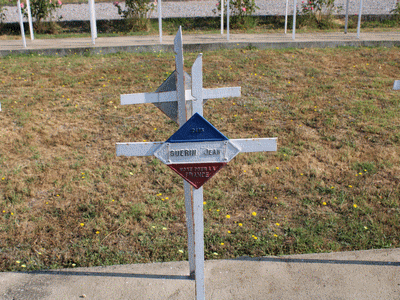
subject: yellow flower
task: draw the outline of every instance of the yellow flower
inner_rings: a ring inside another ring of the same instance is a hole
[[[350,188],[352,188],[352,185],[347,186]]]
[[[280,226],[280,224],[279,223],[275,223],[276,226]]]
[[[180,253],[184,253],[184,251],[180,249],[180,250],[177,251]]]
[[[226,215],[226,218],[229,219],[230,219],[230,215]]]
[[[279,167],[276,167],[277,170],[279,170]]]
[[[241,227],[244,225],[241,223],[237,224]]]
[[[101,231],[96,231],[96,234],[99,234],[100,232]]]
[[[20,261],[18,260],[15,262],[18,264],[20,264]]]
[[[166,200],[170,199],[168,198],[170,197],[165,197]]]
[[[228,234],[231,234],[231,231],[228,231]]]
[[[208,204],[204,201],[203,204],[204,205]]]
[[[353,207],[355,208],[359,207],[355,204],[353,204]]]
[[[26,265],[24,264],[21,265],[22,268],[26,268]]]
[[[84,225],[84,223],[80,223],[80,226],[83,227]]]
[[[303,176],[303,173],[299,174],[302,176]]]
[[[223,242],[220,243],[223,247],[224,243]]]
[[[253,238],[256,240],[259,238],[255,236]]]
[[[325,202],[321,203],[324,205],[327,205],[327,203]]]
[[[252,215],[255,216],[258,214],[256,212],[252,212]]]

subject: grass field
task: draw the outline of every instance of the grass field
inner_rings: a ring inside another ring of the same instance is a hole
[[[399,78],[400,52],[398,48],[335,48],[337,49],[229,50],[203,53],[204,87],[242,86],[242,98],[210,100],[204,106],[204,116],[228,138],[278,137],[277,153],[240,154],[204,186],[205,244],[206,259],[350,250],[399,247],[400,227],[400,93],[392,90],[393,81]],[[187,259],[187,247],[182,179],[154,157],[133,158],[115,157],[115,142],[165,141],[179,127],[152,105],[119,106],[119,94],[154,91],[174,69],[174,57],[171,53],[121,54],[111,55],[49,57],[39,56],[10,56],[0,59],[0,100],[2,107],[0,114],[0,271],[21,270],[181,260]],[[184,62],[188,73],[197,53],[186,53]]]

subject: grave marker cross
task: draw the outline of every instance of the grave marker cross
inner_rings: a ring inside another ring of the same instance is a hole
[[[396,80],[394,81],[393,90],[400,90],[400,80]]]
[[[180,129],[166,142],[116,143],[117,156],[150,156],[154,155],[167,164],[176,172],[181,171],[186,174],[188,181],[184,179],[185,204],[188,234],[188,243],[190,275],[195,277],[196,283],[196,300],[205,299],[204,274],[204,252],[203,197],[203,190],[202,185],[208,178],[203,182],[192,180],[190,172],[184,172],[190,168],[189,164],[209,168],[216,172],[239,152],[249,152],[276,151],[277,146],[276,138],[244,139],[233,139],[229,140],[225,137],[202,117],[204,99],[231,97],[240,96],[240,87],[213,89],[203,89],[202,74],[202,55],[199,54],[192,67],[191,87],[187,89],[185,79],[190,79],[189,75],[183,71],[183,50],[181,29],[180,27],[174,41],[174,50],[176,54],[176,70],[160,87],[155,93],[148,93],[121,95],[121,104],[153,103],[172,119],[180,124]],[[190,133],[196,133],[207,134],[202,140],[194,141],[190,139]],[[203,125],[197,129],[190,128],[191,123]],[[184,136],[189,136],[187,142]],[[203,157],[199,154],[203,152]]]

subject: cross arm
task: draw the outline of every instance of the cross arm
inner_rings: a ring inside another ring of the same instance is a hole
[[[241,95],[241,87],[225,87],[225,88],[205,89],[203,89],[203,97],[205,103],[208,99],[216,99],[232,97],[240,97]]]
[[[148,93],[122,94],[120,97],[121,101],[121,105],[137,104],[150,103],[173,102],[177,102],[177,95],[176,91],[168,91],[170,92]],[[212,99],[232,97],[241,97],[241,87],[227,87],[225,88],[203,89],[203,99]],[[192,90],[185,90],[185,96],[186,100],[192,100],[196,99],[192,96]]]
[[[252,139],[230,139],[231,142],[241,149],[240,153],[261,152],[277,151],[277,138],[254,138]]]
[[[167,102],[176,101],[177,94],[176,91],[169,91],[171,92],[149,93],[142,93],[128,94],[124,94],[120,95],[121,105],[138,104],[149,103],[154,103]],[[188,95],[190,95],[190,91],[188,91]]]
[[[252,139],[231,139],[229,140],[239,148],[241,153],[262,152],[277,151],[277,138],[256,138]],[[116,148],[117,156],[150,156],[154,155],[154,152],[165,142],[140,142],[136,143],[117,143]]]
[[[117,156],[150,156],[154,155],[154,152],[165,142],[138,142],[136,143],[117,143],[116,146],[116,152]]]

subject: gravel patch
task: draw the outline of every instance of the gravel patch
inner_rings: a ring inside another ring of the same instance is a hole
[[[169,2],[162,2],[162,6],[163,18],[186,17],[208,17],[217,16],[212,12],[216,7],[217,0],[213,1],[191,1]],[[55,19],[61,16],[63,21],[76,21],[89,20],[89,13],[88,4],[66,4],[55,13]],[[362,15],[381,15],[390,14],[390,12],[395,6],[395,0],[364,0]],[[256,0],[256,4],[260,8],[254,15],[285,15],[286,7],[286,0]],[[117,12],[117,8],[111,3],[96,3],[95,6],[97,20],[106,20],[121,19]],[[5,22],[18,22],[18,16],[16,7],[7,7]],[[349,15],[357,15],[359,11],[359,1],[351,0],[349,6]],[[346,0],[336,0],[336,5],[343,7],[341,14],[345,13]],[[293,0],[289,0],[289,14],[293,12]],[[150,14],[150,18],[158,18],[157,9]],[[302,0],[297,0],[298,6],[301,5]]]

